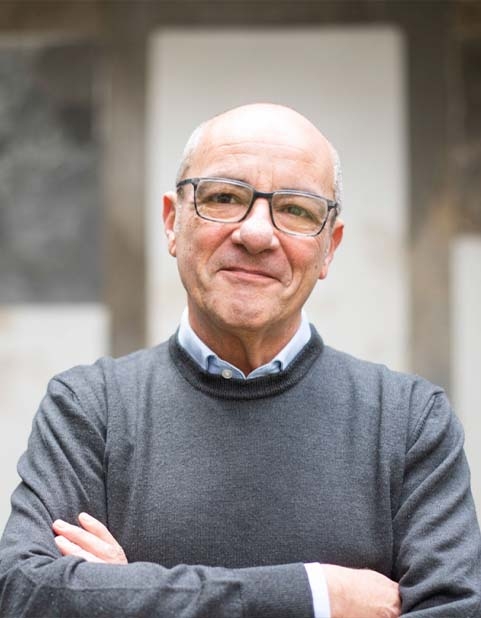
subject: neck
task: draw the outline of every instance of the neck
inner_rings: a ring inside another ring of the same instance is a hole
[[[270,325],[262,330],[258,329],[254,330],[234,328],[220,324],[214,324],[210,321],[203,320],[201,316],[189,312],[189,321],[190,325],[198,337],[220,358],[239,368],[247,375],[257,368],[271,361],[286,345],[294,335],[299,327],[301,319],[300,315],[288,325],[276,326]]]

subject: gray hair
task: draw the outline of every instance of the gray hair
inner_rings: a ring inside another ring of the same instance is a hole
[[[191,165],[194,154],[201,140],[207,125],[211,121],[205,121],[198,125],[191,134],[184,148],[178,169],[176,179],[176,184],[182,180],[188,169]]]
[[[342,170],[341,163],[339,155],[337,151],[332,144],[328,140],[329,147],[331,151],[331,155],[333,164],[334,184],[334,199],[338,206],[338,211],[340,212],[342,208],[343,198],[343,183]]]
[[[203,136],[205,130],[210,121],[208,120],[196,127],[190,136],[184,148],[181,158],[176,178],[176,184],[181,181],[189,168],[196,150]],[[329,140],[327,140],[331,154],[333,166],[334,184],[334,199],[338,205],[338,212],[342,210],[343,191],[342,169],[339,154]]]

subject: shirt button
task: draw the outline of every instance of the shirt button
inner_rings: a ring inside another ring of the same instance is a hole
[[[232,370],[226,368],[222,370],[221,374],[223,378],[228,379],[232,378],[233,372],[232,374]]]

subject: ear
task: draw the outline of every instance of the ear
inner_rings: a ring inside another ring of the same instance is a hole
[[[337,218],[334,224],[334,226],[326,242],[325,253],[324,252],[322,267],[319,275],[319,279],[323,279],[327,277],[330,264],[333,259],[335,251],[341,242],[343,237],[344,223],[340,218]]]
[[[176,257],[175,222],[176,217],[177,197],[176,192],[171,191],[164,194],[163,199],[163,215],[164,229],[167,239],[169,253],[174,257]]]

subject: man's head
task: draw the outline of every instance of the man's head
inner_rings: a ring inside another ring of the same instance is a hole
[[[177,258],[180,275],[187,292],[190,320],[197,332],[208,342],[224,333],[239,337],[269,334],[281,343],[287,342],[298,326],[302,307],[318,279],[326,277],[334,252],[342,237],[343,225],[333,207],[326,213],[327,223],[318,235],[303,236],[290,234],[274,227],[267,198],[262,196],[255,200],[243,221],[231,223],[207,221],[196,214],[194,206],[194,184],[186,183],[177,194],[169,193],[164,196],[164,219],[170,253]],[[317,202],[326,203],[340,199],[340,170],[337,155],[327,139],[305,118],[293,110],[279,105],[255,104],[233,109],[208,121],[195,131],[188,144],[177,181],[189,178],[227,178],[249,184],[259,192],[266,193],[282,190],[294,190],[322,197]],[[291,216],[293,207],[281,205],[279,219],[288,208]],[[232,201],[232,196],[222,193],[221,199]]]
[[[205,133],[211,124],[218,116],[201,123],[198,127],[196,127],[190,136],[184,148],[179,165],[176,178],[176,184],[188,176],[191,164],[197,149]],[[331,143],[326,140],[329,148],[331,149],[332,161],[334,173],[334,182],[333,193],[334,199],[338,205],[338,210],[337,215],[341,211],[343,199],[342,172],[340,159],[337,151]],[[336,218],[332,217],[332,223]],[[289,110],[295,113],[297,113],[293,110]],[[274,107],[282,107],[280,106],[271,106]],[[245,106],[246,108],[252,106]]]

